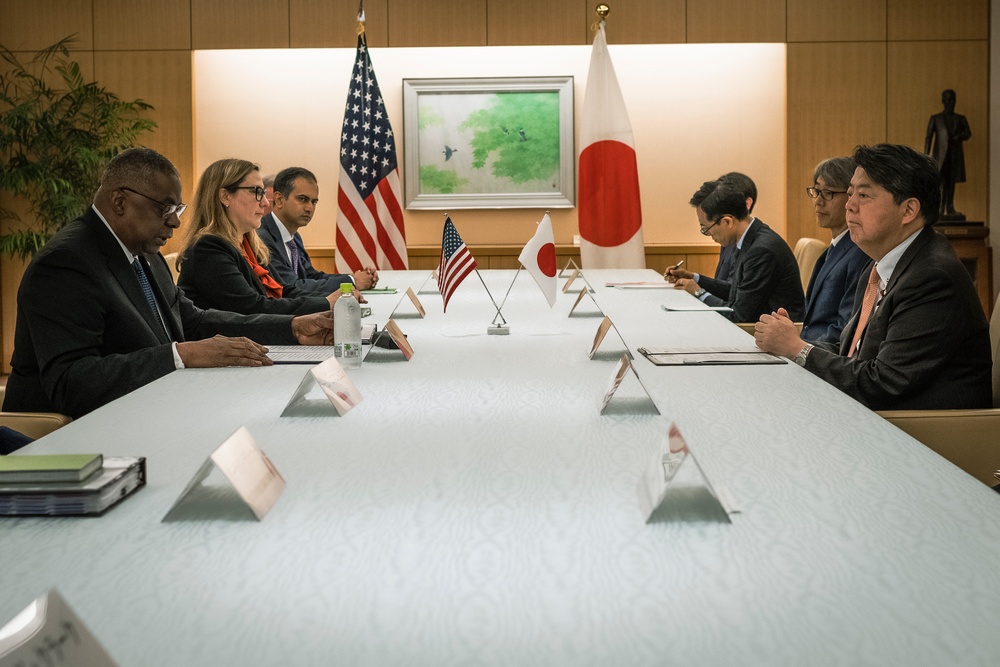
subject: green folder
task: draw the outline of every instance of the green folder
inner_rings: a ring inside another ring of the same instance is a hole
[[[0,456],[0,483],[74,482],[82,481],[103,467],[103,458],[102,454],[65,454],[63,455],[16,455]]]

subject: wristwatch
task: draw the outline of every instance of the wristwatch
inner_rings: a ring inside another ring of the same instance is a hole
[[[705,294],[707,290],[703,288],[699,288],[693,295],[697,298],[699,298]]]
[[[793,361],[798,365],[804,367],[808,356],[810,352],[814,346],[810,344],[806,344],[802,349],[796,356]]]

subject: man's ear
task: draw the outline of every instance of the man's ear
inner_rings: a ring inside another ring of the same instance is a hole
[[[119,216],[124,215],[125,209],[125,201],[127,198],[127,193],[118,187],[110,192],[109,200],[112,210]]]
[[[902,224],[907,225],[912,223],[919,218],[923,218],[920,202],[917,198],[911,197],[900,204],[902,211]]]

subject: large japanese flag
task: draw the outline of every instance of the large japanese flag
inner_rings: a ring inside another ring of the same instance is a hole
[[[554,305],[557,291],[556,266],[556,257],[553,231],[550,216],[546,213],[536,229],[535,233],[525,246],[519,256],[519,261],[535,280],[548,301],[550,307]]]
[[[624,101],[607,48],[604,22],[601,20],[594,42],[582,114],[579,167],[578,213],[581,242],[581,257],[583,268],[645,268],[645,260],[637,166],[632,131]]]

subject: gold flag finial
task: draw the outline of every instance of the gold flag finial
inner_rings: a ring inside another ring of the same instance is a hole
[[[595,32],[598,30],[599,24],[602,24],[605,20],[610,11],[609,5],[601,3],[596,6],[595,10],[599,18],[599,20],[593,23],[591,27],[591,31]]]
[[[364,36],[365,32],[364,24],[365,22],[365,14],[363,6],[363,0],[359,0],[359,7],[357,17],[358,24],[357,33],[360,36]]]

